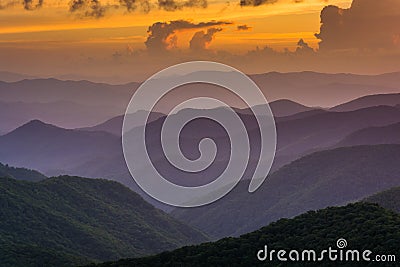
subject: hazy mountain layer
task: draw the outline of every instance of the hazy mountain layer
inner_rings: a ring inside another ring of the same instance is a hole
[[[217,238],[228,236],[236,236],[259,228],[282,217],[291,217],[312,209],[318,209],[334,205],[342,205],[349,202],[359,200],[373,194],[392,187],[400,185],[400,167],[398,163],[400,159],[400,145],[381,145],[379,146],[365,146],[342,148],[314,153],[293,162],[285,166],[269,176],[261,187],[254,193],[247,193],[248,183],[242,182],[224,198],[207,206],[189,209],[177,209],[172,214],[177,218]]]
[[[364,199],[365,202],[376,203],[383,207],[394,211],[400,213],[400,187],[396,187],[380,192]]]

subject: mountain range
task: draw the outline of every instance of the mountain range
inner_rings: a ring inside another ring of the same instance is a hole
[[[303,72],[299,73],[271,73],[252,76],[268,98],[273,100],[270,105],[275,118],[277,133],[277,151],[272,170],[262,186],[254,193],[248,193],[247,188],[257,163],[261,142],[255,116],[247,108],[235,107],[249,134],[251,151],[247,168],[241,182],[224,198],[206,206],[190,209],[174,208],[160,203],[146,195],[131,178],[122,153],[121,138],[124,108],[139,84],[112,85],[82,81],[62,81],[54,79],[40,79],[0,82],[0,180],[0,266],[68,266],[113,261],[123,258],[137,258],[102,264],[105,266],[151,266],[186,265],[197,266],[258,265],[254,254],[266,243],[277,248],[300,247],[305,244],[319,248],[334,245],[338,238],[346,238],[352,247],[366,245],[375,252],[390,253],[399,251],[399,215],[382,208],[399,212],[400,160],[400,114],[399,73],[372,76]],[[192,175],[174,168],[167,162],[160,141],[161,128],[166,118],[164,102],[155,112],[140,110],[128,115],[132,124],[127,134],[139,134],[146,127],[149,156],[159,171],[172,182],[180,185],[197,186],[210,182],[223,172],[230,155],[230,144],[224,128],[208,119],[193,120],[181,130],[180,148],[185,156],[194,160],[201,155],[197,145],[205,137],[213,138],[218,149],[214,163],[203,171]],[[209,110],[187,109],[171,116],[207,114],[223,115],[224,108],[214,108]],[[225,238],[216,242],[181,248],[171,252],[162,252],[221,238]],[[341,206],[356,201],[363,202],[337,208],[329,208],[316,212],[307,212],[333,206]],[[184,99],[196,85],[179,95],[175,100]],[[147,125],[142,125],[140,118],[147,114],[151,117]],[[211,93],[213,88],[205,86],[201,93]],[[137,171],[147,171],[143,164]],[[239,133],[232,130],[231,135],[235,137]]]
[[[25,123],[29,122],[30,120],[37,119],[66,128],[77,128],[91,126],[116,116],[123,114],[131,96],[138,86],[137,82],[124,85],[111,85],[100,83],[96,83],[85,81],[63,81],[55,79],[33,79],[31,80],[23,80],[15,82],[0,82],[0,126],[0,132],[8,132]]]
[[[395,106],[399,104],[400,102],[400,94],[377,94],[375,95],[369,95],[358,98],[353,100],[336,106],[330,109],[330,110],[343,112],[344,111],[350,111],[359,109],[367,107],[378,106],[382,105],[391,106]]]
[[[242,181],[226,196],[220,200],[206,206],[187,209],[181,208],[174,210],[171,214],[178,219],[205,232],[216,239],[227,236],[237,236],[257,229],[271,222],[283,217],[293,217],[306,211],[344,204],[362,199],[377,192],[400,185],[399,172],[400,174],[400,145],[379,145],[377,146],[360,146],[334,149],[313,153],[295,161],[283,167],[269,175],[261,187],[254,193],[247,193],[248,182]]]
[[[48,175],[54,173],[62,174],[90,159],[108,157],[113,153],[120,150],[120,143],[119,138],[111,134],[103,132],[92,132],[72,130],[68,130],[44,123],[38,120],[34,120],[5,135],[0,137],[0,155],[1,161],[17,167],[25,167],[38,170]]]
[[[5,135],[0,136],[0,161],[15,166],[36,169],[48,176],[65,174],[96,178],[101,177],[119,181],[139,193],[154,205],[167,209],[167,207],[147,197],[133,181],[126,166],[122,153],[121,138],[118,134],[121,126],[122,116],[93,128],[77,129],[65,129],[34,120]],[[336,112],[324,110],[311,110],[276,119],[278,138],[277,152],[273,167],[273,171],[295,160],[313,152],[331,148],[367,144],[387,144],[398,143],[398,125],[400,121],[400,108],[388,106],[376,106],[348,112]],[[214,124],[208,120],[199,120],[194,124],[184,129],[181,134],[181,148],[188,157],[198,157],[197,143],[204,137],[212,137],[216,142],[218,149],[216,160],[212,167],[187,179],[187,173],[179,171],[167,164],[162,152],[160,141],[160,130],[165,118],[161,113],[152,113],[153,118],[150,123],[146,126],[149,134],[148,141],[152,144],[149,148],[149,153],[154,156],[155,163],[164,174],[176,183],[190,186],[203,184],[217,177],[225,167],[229,156],[229,140],[223,131]],[[240,116],[248,129],[251,149],[249,164],[243,179],[249,179],[257,163],[260,140],[254,117],[243,112]],[[133,131],[141,131],[143,126],[137,126]],[[216,109],[209,112],[221,112]],[[139,114],[131,114],[132,118]],[[194,110],[185,112],[199,112]]]
[[[138,195],[119,183],[100,179],[88,179],[77,177],[61,176],[47,179],[36,182],[18,181],[12,178],[0,177],[0,245],[1,249],[0,258],[1,266],[63,266],[80,265],[94,262],[114,260],[124,257],[134,257],[146,255],[173,249],[185,245],[203,242],[209,240],[204,234],[185,225],[147,203]]]
[[[120,267],[135,266],[140,267],[185,266],[301,266],[377,266],[375,255],[393,255],[390,260],[381,264],[387,266],[395,266],[399,256],[400,224],[400,215],[373,204],[365,203],[356,203],[341,207],[333,207],[316,211],[311,211],[291,219],[282,219],[258,230],[241,236],[237,238],[225,238],[215,242],[180,248],[176,250],[147,257],[132,259],[122,259],[118,261],[105,263],[91,266],[108,267]],[[327,252],[321,261],[313,260],[313,254],[303,254],[303,251],[315,251],[315,259],[320,258],[322,250],[327,250],[330,248],[336,251],[331,256],[337,255],[337,261],[329,260]],[[345,254],[350,250],[357,250],[359,254],[359,261],[350,254],[348,261],[340,261],[340,249]],[[362,254],[364,250],[371,250],[370,261],[363,261]],[[285,254],[281,255],[281,259],[286,257],[287,261],[279,261],[276,253],[280,250],[284,250]],[[296,254],[290,251],[295,250],[299,253],[299,260],[304,255],[305,261],[297,260]],[[257,253],[262,259],[265,254],[265,245],[267,256],[265,261],[258,260]],[[346,243],[345,247],[338,248],[338,240]],[[268,257],[269,253],[273,253],[273,260]]]
[[[122,113],[120,110],[116,110],[114,107],[102,105],[94,106],[79,104],[69,101],[58,101],[42,103],[35,102],[31,103],[25,102],[8,102],[0,101],[0,128],[3,133],[6,133],[34,119],[41,120],[49,124],[57,125],[61,125],[65,128],[74,128],[83,127],[89,125],[95,125],[102,121],[109,119],[112,116],[116,116]]]
[[[365,145],[372,144],[370,145],[379,144],[400,144],[400,123],[397,123],[389,125],[380,127],[370,127],[359,130],[352,133],[338,143],[337,142],[336,147],[350,146],[359,145]]]
[[[0,97],[1,101],[0,110],[0,133],[4,134],[31,120],[36,119],[65,128],[81,128],[96,125],[124,113],[129,100],[140,84],[136,82],[124,84],[113,84],[99,83],[82,80],[60,80],[52,78],[45,79],[1,72],[0,77]],[[280,106],[275,109],[275,116],[286,116],[315,107],[327,108],[336,106],[362,96],[374,94],[390,93],[395,94],[399,92],[400,73],[391,73],[380,75],[326,74],[313,72],[281,73],[272,72],[250,76],[258,85],[273,107],[273,101]],[[376,105],[387,105],[398,100],[398,96],[388,96],[382,95],[379,100],[368,98],[360,100],[363,104],[351,103],[334,108],[334,111],[348,111]],[[183,101],[191,97],[190,93],[197,90],[204,95],[214,96],[216,89],[209,86],[190,85],[182,92],[176,95],[174,101]],[[169,105],[163,105],[157,112],[166,113]],[[288,99],[302,104],[289,104],[287,100],[280,103],[281,99]],[[215,94],[216,99],[225,96],[226,92]]]

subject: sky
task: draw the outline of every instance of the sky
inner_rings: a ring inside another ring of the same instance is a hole
[[[119,83],[144,80],[155,72],[171,65],[192,60],[210,60],[228,64],[248,74],[276,71],[285,72],[309,70],[332,73],[342,72],[371,74],[400,71],[400,1],[396,0],[241,0],[234,1],[190,0],[51,0],[0,0],[0,70],[43,77],[63,77]]]

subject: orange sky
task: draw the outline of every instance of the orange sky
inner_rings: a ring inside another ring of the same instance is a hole
[[[286,47],[293,48],[300,37],[305,39],[315,48],[317,40],[314,35],[319,29],[319,14],[326,1],[320,0],[307,0],[302,3],[294,4],[292,0],[282,0],[277,3],[256,7],[241,7],[238,2],[215,1],[209,2],[207,8],[191,8],[170,12],[154,8],[148,13],[139,10],[129,13],[120,9],[109,9],[103,18],[80,18],[75,14],[71,14],[68,10],[68,1],[45,1],[41,9],[28,12],[18,5],[6,10],[0,10],[0,42],[24,46],[26,42],[50,46],[54,45],[58,41],[70,45],[74,45],[78,43],[117,44],[128,43],[135,47],[144,47],[143,43],[147,36],[147,27],[158,21],[168,21],[180,19],[196,22],[215,20],[233,21],[235,25],[225,28],[213,41],[212,46],[219,49],[224,48],[228,50],[247,50],[258,45],[268,44],[279,49]],[[183,34],[179,40],[179,47],[187,48],[191,33]],[[346,7],[350,5],[351,0],[332,0],[328,3]],[[253,29],[249,31],[238,32],[235,27],[240,24],[245,24]]]
[[[213,60],[230,65],[250,74],[274,71],[288,72],[309,70],[323,72],[379,73],[399,71],[400,43],[394,41],[400,39],[400,0],[302,0],[245,0],[277,3],[242,7],[239,1],[208,1],[208,7],[188,7],[172,11],[166,11],[157,6],[158,0],[122,0],[149,4],[150,12],[145,12],[139,8],[131,13],[116,0],[43,0],[43,6],[25,11],[20,0],[0,0],[0,71],[21,73],[43,77],[68,77],[118,83],[144,79],[161,69],[175,64],[192,60]],[[75,1],[82,1],[86,3],[101,3],[101,17],[85,16],[94,10],[85,6],[72,13],[69,5]],[[327,26],[323,35],[325,49],[321,49],[320,40],[314,36],[321,31],[321,11],[328,5],[336,5],[330,11],[338,14],[326,17]],[[200,3],[208,0],[160,0],[181,3]],[[168,22],[184,21],[186,26],[178,28]],[[150,37],[154,37],[151,43],[144,44]],[[152,25],[155,34],[147,32]],[[42,0],[32,0],[35,5]],[[379,12],[389,15],[382,17]]]

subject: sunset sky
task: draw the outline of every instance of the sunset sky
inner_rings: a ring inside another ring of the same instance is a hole
[[[225,1],[189,0],[161,0],[157,1],[137,0],[106,1],[102,0],[27,0],[23,2],[11,0],[0,0],[0,70],[46,77],[57,76],[77,77],[114,82],[126,82],[132,80],[141,80],[163,67],[190,60],[213,60],[232,65],[248,73],[258,73],[270,71],[295,71],[310,70],[327,72],[380,73],[400,70],[398,58],[400,46],[400,1],[394,0],[373,1],[369,0],[355,0],[353,4],[351,0],[259,0]],[[327,11],[325,32],[318,38],[314,35],[321,31],[321,12],[326,5],[335,5]]]

